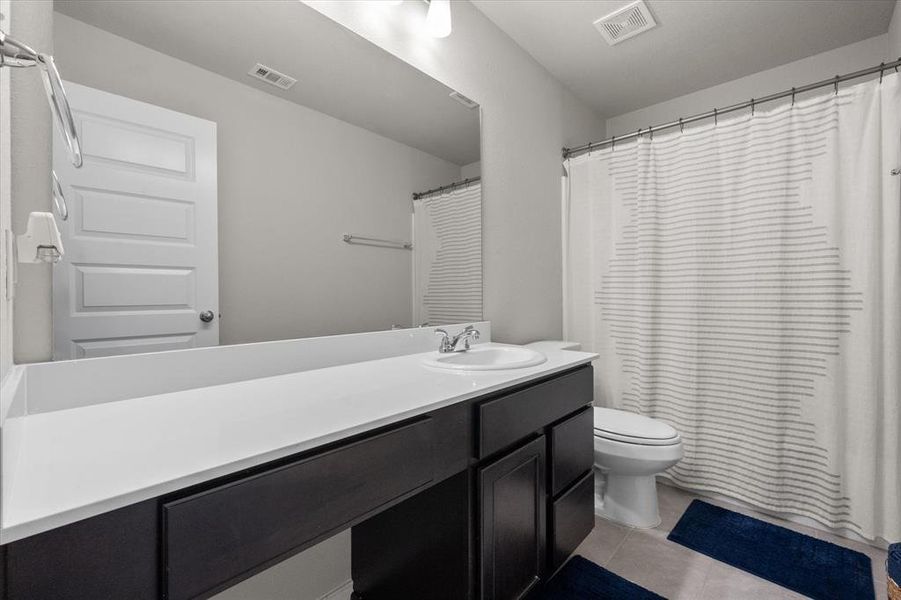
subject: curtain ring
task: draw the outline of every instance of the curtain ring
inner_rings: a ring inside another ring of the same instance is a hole
[[[881,63],[880,64],[880,77],[879,81],[881,85],[883,80],[884,74],[884,62],[883,62]]]
[[[797,88],[793,87],[791,89],[791,106],[794,106],[795,102],[796,89]]]
[[[651,126],[650,125],[648,129],[649,137],[650,141],[653,141],[653,127]]]
[[[834,84],[834,94],[838,95],[838,86],[840,78],[840,76],[836,74]]]
[[[755,99],[753,98],[751,98],[750,103],[751,112],[751,116],[754,116],[755,112]]]
[[[683,118],[680,117],[679,119],[680,133],[684,133],[684,127]]]
[[[714,114],[715,126],[718,125],[718,109],[716,108],[713,109]]]
[[[612,136],[611,139],[611,151],[615,150],[615,136]]]

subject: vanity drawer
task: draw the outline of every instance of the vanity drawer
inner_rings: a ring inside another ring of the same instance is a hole
[[[551,572],[556,571],[588,535],[594,527],[594,471],[590,471],[571,488],[551,504],[550,526],[551,530],[549,559]]]
[[[360,520],[376,509],[420,488],[432,480],[435,469],[433,420],[428,418],[308,458],[171,502],[163,504],[163,547],[167,598],[174,600],[208,596]]]
[[[478,405],[477,409],[479,433],[477,454],[479,458],[485,457],[518,441],[590,403],[593,395],[593,378],[591,366],[584,366],[572,372],[548,381]]]
[[[592,469],[594,460],[593,435],[593,408],[588,406],[577,414],[552,427],[549,434],[550,454],[550,483],[549,487],[551,495],[555,496],[588,470]]]

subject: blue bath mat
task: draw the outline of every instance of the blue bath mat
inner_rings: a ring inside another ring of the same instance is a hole
[[[693,500],[667,539],[801,594],[819,600],[873,600],[875,597],[870,558],[861,553],[698,500]]]
[[[571,558],[553,578],[540,596],[540,600],[665,600],[664,598],[637,585],[595,564],[580,556],[576,555]]]

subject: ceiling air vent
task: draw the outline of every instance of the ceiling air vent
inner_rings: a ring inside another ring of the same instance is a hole
[[[478,107],[478,103],[470,99],[457,91],[454,91],[449,94],[450,97],[454,99],[467,108],[472,109]]]
[[[602,35],[607,43],[612,46],[637,35],[656,26],[656,22],[645,3],[641,0],[637,0],[618,10],[595,21],[594,25]]]
[[[248,73],[248,74],[265,82],[285,90],[291,88],[297,81],[296,79],[279,72],[264,65],[257,63]]]

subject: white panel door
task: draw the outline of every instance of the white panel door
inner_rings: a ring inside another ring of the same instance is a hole
[[[53,166],[61,181],[69,208],[69,219],[60,224],[66,256],[53,269],[53,351],[55,360],[91,357],[217,345],[219,339],[216,123],[72,83],[65,84],[81,141],[84,161],[80,170],[72,167],[60,136],[54,136]]]

